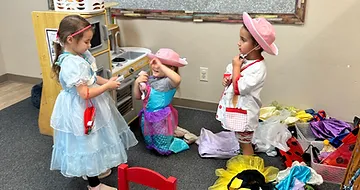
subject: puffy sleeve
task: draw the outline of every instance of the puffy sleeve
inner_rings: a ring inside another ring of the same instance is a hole
[[[177,87],[174,87],[171,83],[171,79],[169,78],[165,78],[164,81],[165,79],[164,84],[165,88],[169,90],[176,88]]]
[[[227,75],[231,76],[232,74],[232,64],[231,63],[227,65],[226,70],[224,74],[224,76]]]
[[[96,60],[94,56],[93,58],[93,56],[89,50],[87,50],[83,55],[87,60],[90,64],[93,71],[96,72],[98,69],[96,64]]]
[[[234,85],[234,93],[238,95],[245,95],[250,93],[260,85],[264,82],[266,75],[266,68],[260,67],[259,67],[255,69],[252,68],[251,72],[247,72],[244,76],[239,75],[238,79],[237,77],[237,81]]]
[[[91,69],[89,64],[83,59],[71,56],[72,57],[68,56],[70,57],[66,58],[61,66],[61,77],[64,82],[65,82],[66,86],[66,87],[70,88],[74,86],[78,86],[83,84],[87,84],[89,80],[91,80],[92,76],[90,70]]]

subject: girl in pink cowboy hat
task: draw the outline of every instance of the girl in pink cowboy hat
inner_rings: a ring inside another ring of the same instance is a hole
[[[243,20],[244,24],[240,31],[240,39],[238,43],[240,54],[235,56],[230,64],[226,67],[226,71],[223,78],[223,85],[225,89],[223,93],[217,110],[216,119],[219,120],[224,128],[235,132],[244,155],[250,155],[255,154],[251,143],[254,131],[255,131],[259,124],[259,113],[262,105],[260,97],[260,93],[263,87],[266,76],[266,67],[262,53],[263,51],[271,55],[278,55],[278,49],[274,43],[275,39],[275,31],[273,27],[266,19],[262,18],[251,19],[251,18],[247,13],[243,13]]]
[[[178,73],[178,68],[185,66],[188,64],[186,60],[181,58],[175,51],[166,48],[162,48],[155,54],[148,54],[148,56],[151,60],[150,64],[152,76],[148,76],[148,74],[144,72],[140,73],[134,85],[134,92],[136,99],[143,99],[143,108],[139,115],[141,119],[141,127],[145,142],[147,148],[157,151],[160,155],[168,155],[174,152],[175,153],[180,152],[189,148],[188,142],[196,140],[196,136],[188,132],[187,130],[177,127],[178,123],[178,116],[177,111],[171,104],[171,102],[181,81],[181,77]],[[176,136],[185,136],[185,141],[178,138],[174,138],[174,132]],[[184,135],[177,135],[181,133]]]

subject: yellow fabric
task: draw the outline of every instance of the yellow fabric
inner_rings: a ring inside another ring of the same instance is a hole
[[[260,109],[260,117],[259,117],[261,120],[265,120],[269,118],[274,115],[277,115],[278,113],[277,109],[275,108],[277,107],[263,107],[261,108]]]
[[[243,181],[240,179],[236,178],[232,181],[232,185],[231,183],[230,188],[235,189],[239,189],[242,184]]]
[[[310,121],[313,117],[312,115],[307,113],[303,110],[298,112],[297,111],[296,117],[299,118],[300,121],[302,122],[306,122]]]
[[[292,106],[288,106],[283,108],[289,111],[290,111],[292,117],[293,116],[294,116],[301,110]]]
[[[273,116],[280,115],[280,111],[275,107],[262,107],[260,110],[260,114],[259,118],[264,121],[268,119]],[[299,119],[300,118],[290,116],[292,117],[289,117],[284,121],[283,122],[288,125],[295,124]],[[291,110],[290,112],[292,114],[293,114]]]
[[[279,169],[271,166],[269,167],[264,167],[264,160],[257,156],[239,155],[234,157],[227,161],[226,170],[222,169],[218,169],[214,172],[218,178],[215,182],[213,186],[209,187],[208,190],[228,190],[227,186],[231,179],[239,173],[245,170],[256,170],[260,172],[265,178],[266,183],[270,182],[275,180],[279,171]],[[240,190],[245,190],[245,188],[241,188]]]
[[[299,122],[299,118],[295,117],[289,117],[283,122],[287,125],[290,125],[295,124],[298,120]]]
[[[294,124],[299,121],[302,122],[309,122],[313,117],[312,115],[305,112],[305,110],[301,110],[293,106],[283,106],[278,103],[279,102],[274,101],[267,107],[262,107],[260,110],[260,114],[259,118],[264,121],[265,120],[266,120],[273,116],[278,115],[280,114],[280,110],[286,110],[290,112],[291,116],[287,118],[284,122],[285,124],[290,125]]]

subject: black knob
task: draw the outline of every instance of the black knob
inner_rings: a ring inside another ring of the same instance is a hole
[[[129,70],[129,74],[130,72],[132,74],[134,71],[133,67],[132,69],[131,67]]]

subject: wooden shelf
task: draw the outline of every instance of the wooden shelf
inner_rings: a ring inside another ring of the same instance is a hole
[[[106,9],[109,8],[113,7],[118,5],[120,3],[114,2],[105,2],[105,7]]]
[[[120,27],[116,24],[110,24],[107,26],[108,30],[109,31],[110,31],[118,29]]]

